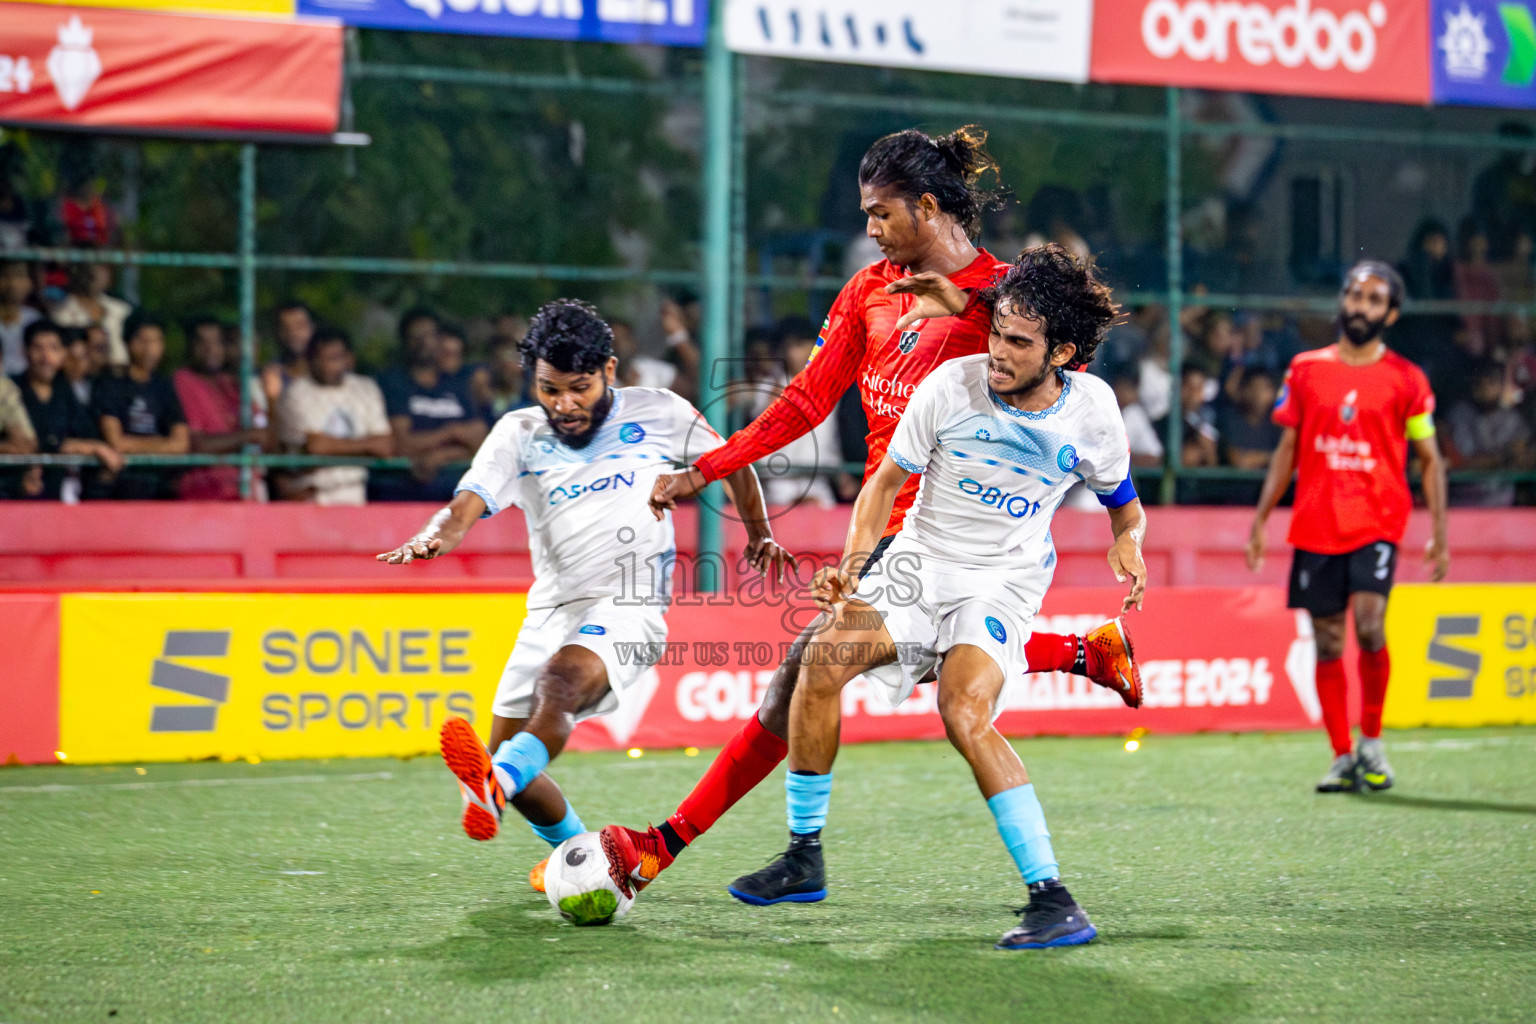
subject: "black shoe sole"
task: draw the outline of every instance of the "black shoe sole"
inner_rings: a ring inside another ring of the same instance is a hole
[[[820,902],[826,898],[828,892],[825,888],[808,892],[787,894],[778,897],[768,898],[757,896],[738,889],[734,886],[728,886],[727,892],[741,902],[756,906],[768,906],[786,902],[807,903]]]

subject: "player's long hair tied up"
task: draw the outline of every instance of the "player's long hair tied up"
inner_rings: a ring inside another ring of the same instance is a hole
[[[537,360],[543,360],[560,372],[585,374],[599,371],[613,354],[613,337],[611,328],[592,305],[575,299],[555,299],[541,307],[530,322],[528,330],[519,347],[525,366],[532,367]]]
[[[1110,288],[1099,278],[1093,262],[1081,259],[1057,243],[1049,243],[1025,249],[1002,277],[981,292],[981,299],[996,309],[1000,303],[1006,303],[1010,311],[1044,321],[1048,359],[1061,345],[1074,344],[1077,352],[1065,368],[1078,371],[1090,364],[1100,344],[1120,315],[1120,306],[1112,300]]]
[[[910,203],[932,193],[942,211],[952,216],[972,238],[980,232],[982,212],[1001,204],[1007,193],[999,188],[985,189],[980,182],[986,173],[1000,174],[999,166],[986,150],[987,130],[977,125],[967,125],[936,139],[912,128],[882,137],[869,148],[861,160],[859,175],[860,186],[893,187]]]

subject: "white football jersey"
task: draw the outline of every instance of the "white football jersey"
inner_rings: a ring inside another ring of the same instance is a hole
[[[1051,518],[1066,492],[1081,478],[1107,507],[1119,507],[1134,498],[1126,430],[1111,387],[1088,373],[1064,371],[1061,396],[1051,408],[1036,412],[1021,411],[1003,403],[987,384],[987,354],[952,359],[931,372],[916,389],[894,433],[887,453],[903,469],[924,475],[917,498],[903,521],[902,538],[926,559],[1001,572],[1052,570],[1056,560],[1050,529]]]
[[[473,492],[486,502],[487,517],[515,504],[526,516],[535,582],[528,594],[529,608],[545,608],[599,597],[668,598],[675,547],[671,514],[657,522],[647,504],[656,477],[724,443],[689,402],[670,391],[641,387],[615,388],[612,408],[588,445],[577,450],[560,442],[540,405],[510,412],[499,418],[455,490]]]

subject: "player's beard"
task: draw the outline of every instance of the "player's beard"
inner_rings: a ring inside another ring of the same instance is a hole
[[[605,388],[605,393],[590,410],[590,426],[582,433],[570,433],[560,428],[546,409],[546,414],[552,429],[561,443],[570,448],[579,450],[589,445],[611,411],[615,394],[611,388]]]
[[[1356,346],[1363,346],[1379,338],[1385,329],[1385,319],[1373,320],[1363,314],[1339,314],[1338,321],[1339,330]]]
[[[1030,380],[1017,387],[996,393],[1000,395],[1015,395],[1028,394],[1041,386],[1051,374],[1058,370],[1047,359],[1038,373]]]

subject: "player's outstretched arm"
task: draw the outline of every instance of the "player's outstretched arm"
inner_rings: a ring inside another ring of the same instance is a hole
[[[768,519],[766,507],[759,480],[753,468],[749,465],[730,474],[724,479],[724,484],[747,532],[747,545],[744,553],[749,566],[776,582],[783,583],[785,566],[790,560],[789,554],[775,542]]]
[[[488,510],[483,498],[468,490],[457,493],[451,503],[434,514],[419,533],[394,550],[378,554],[376,560],[393,565],[406,564],[418,559],[429,559],[448,554],[460,544],[474,524]]]
[[[857,591],[859,575],[878,543],[889,518],[897,495],[910,474],[887,455],[863,486],[853,506],[843,557],[839,565],[820,569],[812,580],[812,597],[823,610],[831,610],[833,605],[850,597]]]
[[[1122,603],[1122,611],[1142,608],[1146,585],[1147,574],[1142,552],[1147,523],[1143,507],[1139,499],[1133,499],[1124,505],[1109,509],[1114,541],[1108,555],[1108,562],[1118,581],[1130,580],[1131,588]]]
[[[1290,483],[1295,466],[1296,430],[1290,427],[1286,427],[1272,457],[1261,491],[1245,554],[1248,566],[1255,573],[1261,568],[1263,561],[1265,523]]]
[[[1446,513],[1447,501],[1446,464],[1433,434],[1427,437],[1413,439],[1412,444],[1422,463],[1422,478],[1425,497],[1432,519],[1432,536],[1426,547],[1424,558],[1426,564],[1431,565],[1431,580],[1438,583],[1447,577],[1450,562]]]
[[[897,321],[896,328],[901,331],[920,320],[955,315],[963,312],[969,300],[968,294],[943,275],[936,272],[928,271],[905,277],[886,286],[885,291],[889,294],[910,294],[916,298],[916,303]]]

